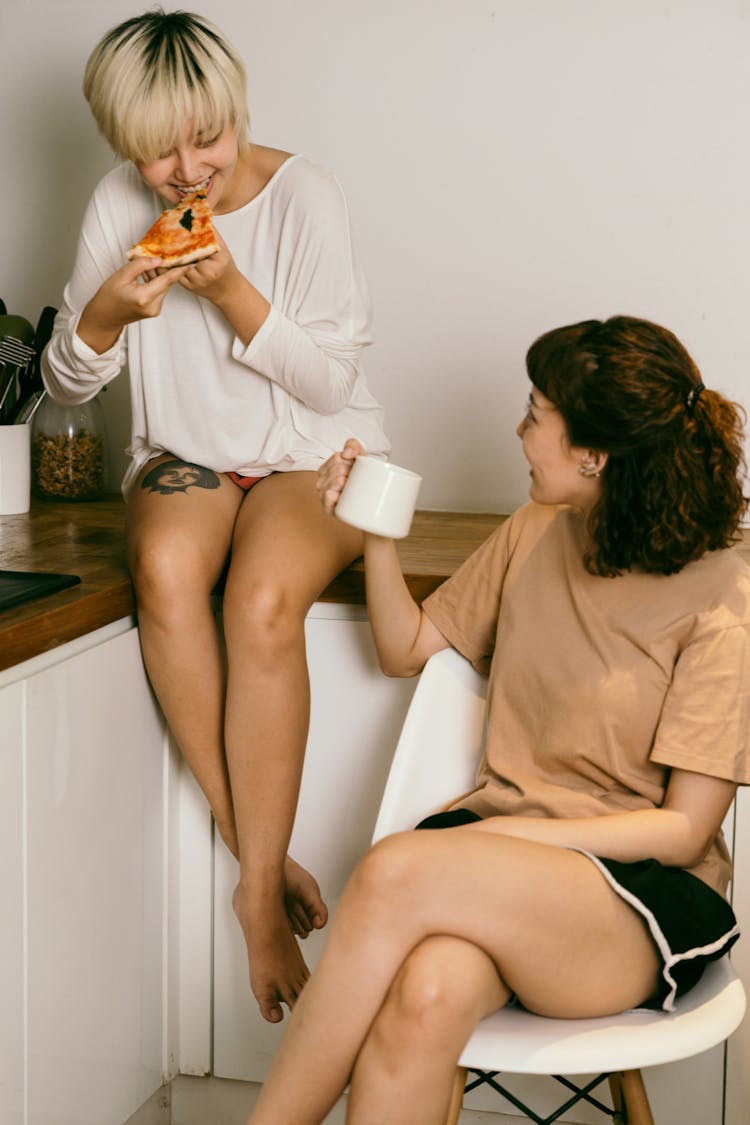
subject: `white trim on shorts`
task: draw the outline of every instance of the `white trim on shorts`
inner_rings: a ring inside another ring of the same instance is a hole
[[[677,983],[671,973],[672,968],[681,961],[691,960],[699,956],[710,956],[719,952],[724,945],[741,932],[738,923],[729,931],[716,940],[706,945],[675,953],[671,948],[657,919],[648,907],[630,891],[620,884],[606,865],[596,856],[584,849],[572,847],[568,850],[576,851],[591,860],[602,874],[615,892],[644,918],[662,959],[662,975],[669,990],[662,1002],[662,1009],[669,1012],[674,1010]]]

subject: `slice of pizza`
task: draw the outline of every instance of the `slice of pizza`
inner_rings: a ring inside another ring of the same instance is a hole
[[[219,248],[212,222],[211,210],[205,192],[201,189],[187,196],[176,206],[163,212],[141,240],[127,251],[127,258],[152,257],[161,258],[163,267],[174,267],[199,261],[215,253]]]

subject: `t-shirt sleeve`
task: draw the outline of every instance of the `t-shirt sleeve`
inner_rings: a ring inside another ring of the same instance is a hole
[[[432,594],[423,603],[422,608],[446,639],[482,673],[487,675],[494,650],[501,595],[508,564],[513,518],[507,520]]]
[[[686,646],[676,664],[672,682],[666,696],[651,755],[653,762],[728,780],[741,784],[750,784],[750,624],[743,623],[705,634]]]

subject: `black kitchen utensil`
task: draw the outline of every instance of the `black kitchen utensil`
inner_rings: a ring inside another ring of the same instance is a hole
[[[47,394],[45,388],[32,393],[31,396],[20,403],[13,417],[13,424],[23,424],[31,422],[37,409]]]
[[[33,345],[35,333],[35,329],[27,319],[19,315],[8,314],[4,311],[0,316],[0,339],[8,337],[13,338],[23,344],[29,345]]]
[[[41,372],[41,356],[51,336],[57,309],[51,306],[46,306],[41,313],[34,333],[32,362],[23,370],[19,372],[18,402],[13,420],[17,423],[28,421],[44,390]]]
[[[34,339],[34,346],[39,356],[48,342],[51,336],[55,318],[58,310],[51,306],[45,306],[41,313],[36,327]]]
[[[3,313],[0,317],[0,423],[4,424],[10,422],[17,406],[19,395],[19,376],[34,357],[33,343],[34,335],[34,328],[24,317]]]

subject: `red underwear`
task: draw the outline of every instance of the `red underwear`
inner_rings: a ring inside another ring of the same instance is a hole
[[[245,476],[229,470],[225,475],[230,479],[241,489],[246,492],[250,490],[254,485],[265,477],[259,477]]]

